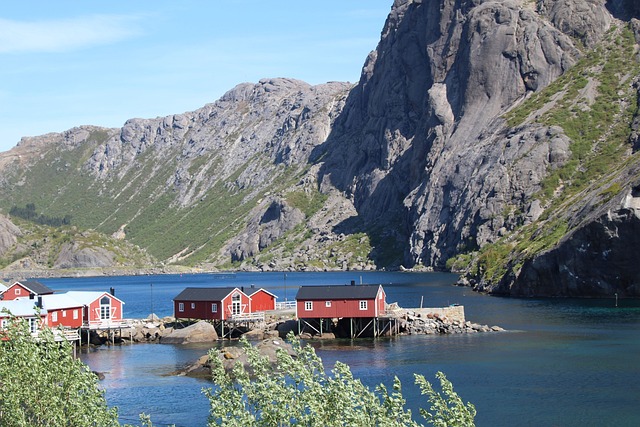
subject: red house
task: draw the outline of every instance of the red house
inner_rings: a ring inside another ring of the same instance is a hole
[[[4,291],[1,295],[4,301],[14,300],[18,298],[29,298],[33,299],[38,296],[49,295],[54,293],[54,291],[47,287],[36,281],[26,281],[20,282],[16,281]]]
[[[226,288],[196,288],[190,287],[185,289],[174,298],[174,317],[186,319],[221,320],[225,320],[251,313],[251,298],[238,288],[224,287]]]
[[[42,307],[42,313],[46,314],[45,324],[51,328],[60,326],[70,328],[79,328],[83,326],[83,304],[71,297],[66,293],[62,294],[55,294],[42,296],[39,301]]]
[[[251,304],[250,311],[253,313],[258,312],[262,312],[271,310],[275,310],[277,296],[261,288],[250,295]]]
[[[296,296],[296,314],[298,318],[309,319],[358,318],[377,318],[385,313],[386,295],[381,285],[341,285],[339,286],[300,286]]]
[[[121,324],[124,319],[123,312],[123,308],[124,302],[107,292],[91,291],[68,291],[65,295],[78,302],[83,309],[83,325],[94,326],[101,326],[105,327],[111,325],[116,325]]]

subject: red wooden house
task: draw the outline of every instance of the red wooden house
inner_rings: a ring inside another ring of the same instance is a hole
[[[123,308],[124,302],[117,298],[109,292],[89,291],[70,291],[64,294],[76,301],[83,307],[83,325],[88,326],[105,326],[121,324],[124,319],[123,312]]]
[[[330,331],[337,336],[355,338],[366,336],[376,337],[385,334],[393,334],[397,327],[397,323],[394,319],[385,317],[386,295],[381,285],[355,285],[352,281],[352,285],[330,286],[304,286],[300,287],[296,296],[296,315],[299,320],[298,332],[301,333],[303,328],[307,332],[322,334]]]
[[[253,313],[258,312],[262,312],[266,311],[275,310],[276,306],[276,302],[277,296],[261,288],[256,291],[250,295],[251,304],[250,311]]]
[[[381,285],[340,285],[338,286],[301,286],[296,296],[296,313],[298,318],[315,319],[350,318],[377,318],[385,313],[386,295]]]
[[[60,326],[68,328],[79,328],[83,326],[83,304],[66,293],[62,294],[55,294],[42,296],[39,300],[42,308],[42,311],[46,316],[45,324],[52,328]]]
[[[224,287],[226,288],[196,288],[190,287],[185,289],[174,298],[174,317],[186,319],[221,320],[225,320],[251,313],[251,298],[238,288]]]
[[[54,291],[47,287],[36,281],[26,281],[20,282],[16,281],[1,294],[2,300],[7,301],[22,298],[29,298],[33,299],[39,296],[54,294]]]

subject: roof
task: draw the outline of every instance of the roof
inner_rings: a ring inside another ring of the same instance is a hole
[[[201,288],[187,287],[174,298],[174,301],[178,300],[195,301],[221,301],[235,290],[242,293],[244,293],[236,287]]]
[[[2,283],[0,283],[0,293],[4,292],[4,290],[5,292],[7,288],[8,290],[8,287]]]
[[[118,298],[112,295],[108,292],[94,291],[69,291],[64,294],[80,303],[83,305],[88,305],[96,300],[100,298],[104,295],[107,295],[112,298],[124,304],[124,302]]]
[[[298,291],[296,296],[296,300],[326,300],[349,299],[375,299],[379,290],[382,285],[334,285],[330,286],[301,286]]]
[[[19,281],[21,282],[16,282],[12,285],[19,284],[31,292],[37,295],[53,294],[55,292],[39,282],[35,281]]]
[[[7,310],[11,315],[20,317],[33,316],[37,316],[37,311],[35,305],[35,301],[30,299],[15,299],[17,300],[0,301],[0,317],[7,317],[7,314],[3,311]],[[41,314],[47,313],[42,311]]]
[[[84,304],[66,293],[58,294],[45,295],[42,297],[43,309],[48,310],[65,309],[69,308],[82,307]]]
[[[251,297],[257,293],[262,292],[263,292],[277,299],[278,297],[272,293],[263,288],[261,288],[250,294],[250,298]]]

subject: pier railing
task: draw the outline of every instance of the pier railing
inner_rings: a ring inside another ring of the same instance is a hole
[[[106,320],[97,320],[83,323],[83,328],[94,329],[111,329],[126,328],[132,326],[134,322],[132,319],[120,319],[116,320],[112,319]]]
[[[254,313],[246,313],[242,314],[232,315],[230,319],[237,322],[245,321],[256,322],[260,321],[264,321],[265,317],[265,316],[264,312],[256,312]]]
[[[296,307],[296,301],[294,300],[295,301],[290,301],[276,302],[275,307],[276,310],[282,310],[294,308]]]

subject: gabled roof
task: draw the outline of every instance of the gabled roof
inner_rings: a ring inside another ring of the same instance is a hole
[[[296,296],[296,300],[326,300],[349,299],[375,299],[379,290],[382,285],[334,285],[330,286],[301,286],[298,291]]]
[[[189,301],[221,301],[235,290],[244,294],[238,287],[205,288],[187,287],[174,298],[174,301],[178,300]]]
[[[98,299],[102,298],[103,295],[107,295],[112,298],[124,304],[126,304],[118,298],[105,291],[102,292],[98,291],[69,291],[64,294],[80,303],[83,305],[88,305]]]
[[[9,315],[4,312],[6,309],[11,315],[19,317],[37,316],[37,310],[35,305],[35,301],[30,299],[15,299],[17,300],[0,301],[0,317],[6,317]],[[42,310],[41,315],[46,314],[46,311]]]
[[[42,296],[43,309],[48,310],[52,310],[72,308],[82,307],[84,304],[66,293],[56,294],[46,295]]]
[[[39,282],[35,281],[17,281],[12,285],[19,284],[34,294],[39,295],[53,294],[55,292]]]
[[[274,294],[270,292],[263,288],[259,288],[261,289],[258,289],[254,292],[249,295],[251,297],[257,293],[262,291],[263,292],[268,294],[277,299],[278,297]]]

